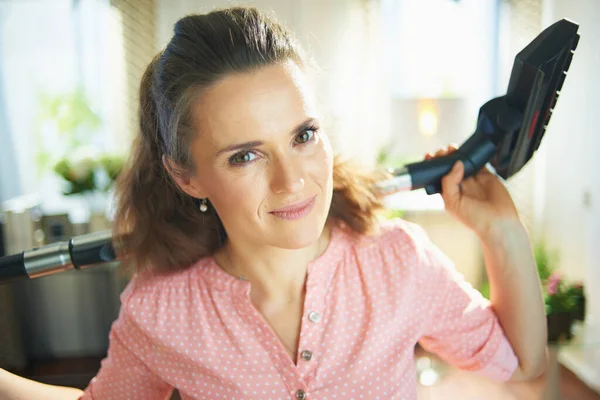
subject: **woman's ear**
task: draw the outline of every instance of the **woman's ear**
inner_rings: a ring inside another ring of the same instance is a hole
[[[190,176],[189,172],[178,165],[169,157],[163,154],[162,159],[163,166],[168,173],[180,189],[190,196],[196,198],[206,198],[207,196],[204,190],[195,177]]]

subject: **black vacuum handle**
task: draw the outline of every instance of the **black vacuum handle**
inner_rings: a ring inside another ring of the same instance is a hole
[[[10,282],[19,279],[28,277],[25,267],[24,260],[24,251],[18,254],[0,257],[0,283]]]
[[[444,156],[405,165],[412,179],[412,190],[424,188],[429,195],[439,193],[441,193],[441,179],[450,172],[455,163],[460,160],[464,165],[464,179],[474,175],[492,158],[495,153],[495,147],[490,141],[488,146],[484,144],[476,149],[474,153],[470,153],[461,148],[450,154]]]
[[[424,188],[429,195],[441,193],[441,179],[450,172],[455,163],[459,160],[465,165],[463,180],[474,175],[483,168],[496,155],[498,144],[505,135],[518,129],[521,125],[523,117],[521,112],[507,103],[505,96],[501,96],[493,99],[484,104],[480,109],[477,128],[475,132],[455,151],[447,155],[405,165],[404,167],[390,172],[397,178],[401,175],[407,175],[411,178],[405,180],[411,184],[402,185],[401,179],[397,179],[403,190],[414,190]],[[379,187],[383,187],[384,192],[389,189],[384,184]],[[391,184],[391,191],[395,190]]]
[[[488,161],[493,157],[496,151],[496,147],[492,141],[487,139],[483,134],[476,133],[472,136],[457,150],[447,155],[405,165],[411,177],[413,190],[424,188],[429,195],[439,193],[441,193],[441,179],[450,172],[455,163],[460,160],[464,165],[464,179],[474,175],[483,168]]]

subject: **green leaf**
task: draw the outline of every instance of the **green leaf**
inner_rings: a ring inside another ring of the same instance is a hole
[[[547,247],[546,243],[539,241],[534,247],[534,255],[537,266],[538,273],[542,282],[545,282],[551,274],[555,271],[558,260],[557,252],[550,252]]]
[[[36,142],[41,143],[39,133],[43,124],[49,122],[53,123],[65,146],[65,153],[77,147],[84,145],[89,144],[93,136],[102,124],[102,120],[98,115],[91,107],[89,102],[82,87],[80,86],[71,91],[57,94],[50,94],[42,92],[38,93],[37,132],[38,136]],[[45,149],[40,149],[39,153],[45,152]]]

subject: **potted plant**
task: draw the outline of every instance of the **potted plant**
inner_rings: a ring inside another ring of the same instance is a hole
[[[110,192],[124,164],[124,158],[117,154],[97,154],[91,147],[81,147],[73,152],[68,156],[61,158],[54,166],[54,172],[62,178],[65,189],[62,193],[66,196],[76,196],[80,198],[89,212],[88,219],[90,231],[104,230],[110,228],[111,210],[111,196]]]
[[[58,158],[62,158],[83,147],[90,147],[96,142],[99,132],[103,125],[103,121],[88,99],[82,86],[77,86],[73,90],[57,93],[40,92],[38,99],[38,112],[36,120],[37,127],[35,132],[36,160],[39,177],[43,176],[56,162]]]
[[[68,187],[63,193],[65,195],[84,194],[109,191],[120,173],[124,163],[124,158],[117,154],[109,154],[109,153],[98,155],[91,147],[82,147],[75,150],[72,154],[61,159],[55,164],[53,169],[64,181]]]
[[[560,272],[556,271],[545,281],[545,296],[546,312],[548,328],[548,342],[557,342],[563,340],[568,340],[572,338],[572,327],[574,322],[578,320],[583,321],[585,316],[585,298],[583,292],[583,285],[580,283],[569,283],[565,280]]]

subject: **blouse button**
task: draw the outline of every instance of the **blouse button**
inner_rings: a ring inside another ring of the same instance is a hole
[[[316,323],[321,319],[321,317],[319,313],[315,311],[313,311],[309,313],[308,317],[311,322]]]
[[[306,393],[301,389],[299,389],[296,393],[296,398],[299,400],[305,400],[307,397]]]
[[[307,350],[306,350],[301,353],[301,355],[302,359],[306,361],[310,361],[312,359],[313,353],[311,351]]]

